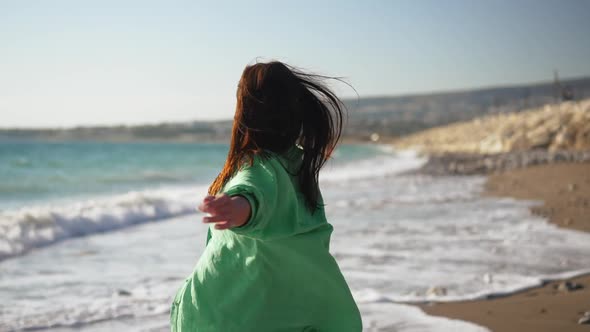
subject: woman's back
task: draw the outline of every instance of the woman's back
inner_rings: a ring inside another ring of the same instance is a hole
[[[336,262],[329,252],[329,242],[333,227],[326,220],[322,205],[312,213],[307,206],[305,198],[298,188],[298,180],[295,172],[301,159],[301,150],[294,146],[284,154],[267,153],[266,157],[258,156],[239,170],[223,188],[222,193],[246,197],[251,207],[251,217],[245,225],[227,230],[218,230],[210,227],[205,251],[199,260],[192,274],[178,292],[171,308],[172,331],[315,331],[358,331],[362,329],[359,311]]]

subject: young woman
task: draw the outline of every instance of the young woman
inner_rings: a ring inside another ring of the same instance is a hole
[[[362,330],[361,318],[348,286],[334,258],[329,252],[330,237],[334,227],[326,220],[323,201],[318,185],[318,173],[334,149],[340,137],[343,113],[340,101],[320,80],[325,77],[304,73],[277,61],[246,66],[237,90],[237,103],[228,157],[222,170],[209,189],[209,193],[200,206],[200,210],[208,214],[202,221],[209,224],[206,247],[193,272],[176,294],[171,309],[171,330],[205,332],[270,332],[286,331],[357,332]]]

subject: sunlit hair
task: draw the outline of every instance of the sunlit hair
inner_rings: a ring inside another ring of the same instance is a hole
[[[309,209],[314,212],[319,205],[318,174],[334,150],[341,135],[344,110],[343,105],[337,96],[322,82],[329,77],[307,73],[277,61],[266,63],[259,63],[245,67],[238,86],[236,108],[229,151],[224,167],[209,188],[209,194],[214,195],[220,192],[225,185],[244,162],[252,163],[255,155],[265,158],[269,157],[267,151],[282,153],[298,143],[303,149],[302,165],[296,173],[300,190],[303,194]]]

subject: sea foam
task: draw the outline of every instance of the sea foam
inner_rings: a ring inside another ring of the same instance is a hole
[[[134,225],[192,213],[200,199],[206,195],[206,186],[196,185],[192,187],[170,186],[152,190],[131,191],[127,193],[65,203],[61,201],[51,204],[28,206],[17,209],[0,211],[0,260],[9,257],[24,253],[31,249],[46,246],[70,238],[115,230]],[[425,160],[416,157],[413,151],[408,150],[376,156],[368,159],[342,164],[338,166],[328,165],[321,175],[323,183],[341,183],[370,177],[391,175],[420,166]]]
[[[464,322],[428,316],[417,308],[400,303],[478,299],[507,294],[539,285],[545,280],[569,277],[590,271],[590,234],[560,228],[529,212],[529,207],[540,202],[480,196],[485,178],[479,176],[435,177],[399,174],[420,165],[424,160],[411,153],[394,153],[328,167],[320,177],[328,221],[334,225],[330,249],[342,271],[362,314],[365,331],[458,331],[481,332],[487,329]],[[165,330],[161,323],[167,319],[167,306],[183,277],[189,274],[200,254],[206,238],[206,225],[192,223],[193,215],[173,218],[166,222],[148,223],[154,220],[191,213],[206,187],[172,188],[137,192],[65,205],[27,208],[2,214],[1,227],[9,255],[71,237],[101,232],[106,234],[76,239],[2,263],[3,272],[0,276],[0,296],[11,305],[0,304],[5,319],[0,319],[0,330],[39,329],[55,326],[83,327],[89,331],[118,330],[133,326],[129,331],[144,331],[151,323]],[[140,223],[148,224],[123,232],[105,232]],[[127,290],[129,295],[120,295],[119,289]],[[87,294],[73,297],[64,294]]]
[[[26,207],[0,212],[0,259],[21,254],[31,249],[45,246],[65,239],[120,229],[133,225],[162,219],[194,212],[199,198],[203,197],[206,191],[205,187],[196,186],[191,188],[184,188],[180,187],[154,190],[134,191],[110,197],[103,197],[75,202]]]

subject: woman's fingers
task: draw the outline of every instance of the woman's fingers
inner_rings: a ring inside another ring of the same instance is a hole
[[[209,195],[205,197],[202,202],[198,205],[197,209],[202,212],[206,212],[208,203],[212,201],[214,198],[214,196]]]
[[[231,227],[231,224],[227,217],[226,217],[222,215],[216,215],[218,216],[204,217],[202,222],[207,223],[215,223],[214,229],[220,230],[227,229]]]
[[[214,229],[221,230],[228,229],[232,227],[232,222],[229,216],[232,215],[231,203],[232,203],[231,197],[225,194],[214,196],[208,196],[204,198],[202,203],[199,206],[199,210],[200,210],[211,215],[203,217],[203,223],[215,223]]]
[[[231,224],[228,220],[227,222],[220,222],[215,224],[214,228],[218,230],[222,230],[231,228]]]
[[[226,205],[230,202],[230,196],[223,194],[216,196],[207,196],[199,206],[198,209],[203,212],[217,214],[216,212],[221,208]]]
[[[216,215],[203,217],[203,223],[214,223],[227,222],[228,220],[227,216],[223,215],[219,214],[221,215]]]

